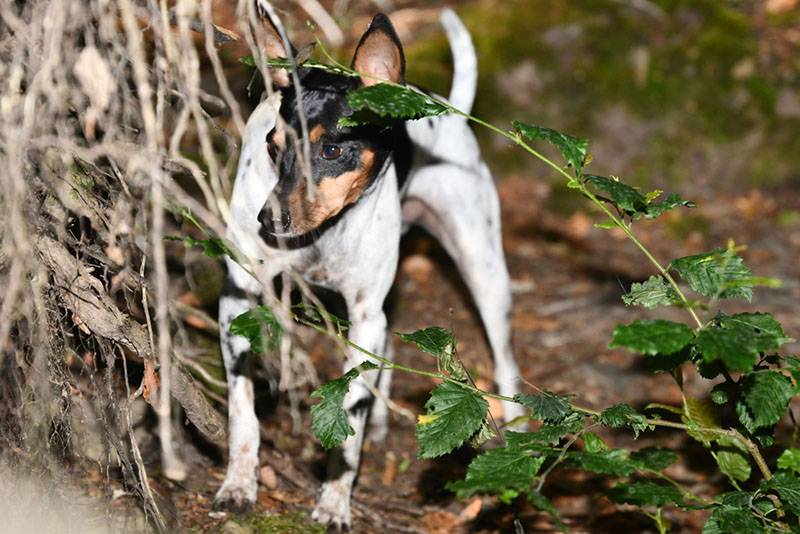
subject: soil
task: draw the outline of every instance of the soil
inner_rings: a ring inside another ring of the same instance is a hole
[[[567,216],[547,209],[552,187],[533,178],[511,176],[498,182],[504,216],[504,241],[515,292],[513,317],[514,349],[524,380],[531,385],[574,396],[575,403],[600,409],[623,401],[640,409],[649,402],[679,405],[680,393],[670,376],[650,374],[641,356],[607,348],[614,325],[645,316],[685,320],[680,310],[647,311],[625,307],[619,297],[632,281],[643,280],[655,271],[622,236],[592,227],[599,218],[579,211]],[[526,532],[546,532],[554,528],[549,519],[520,500],[507,507],[488,497],[460,502],[443,485],[462,476],[476,452],[465,448],[436,461],[416,460],[413,422],[394,415],[385,445],[367,444],[356,488],[353,532],[510,532],[517,519]],[[699,208],[667,216],[666,222],[637,223],[640,237],[662,261],[726,244],[729,237],[748,245],[741,253],[756,274],[783,279],[782,289],[757,289],[752,304],[724,303],[726,312],[746,307],[774,313],[790,336],[800,330],[795,304],[800,292],[797,259],[800,245],[800,197],[791,185],[699,200]],[[458,337],[458,353],[481,384],[491,385],[491,356],[476,312],[452,262],[435,242],[421,232],[412,232],[403,242],[403,256],[391,308],[391,330],[405,332],[432,325],[450,327]],[[309,413],[304,408],[300,428],[294,429],[286,402],[281,402],[264,420],[266,439],[262,442],[266,486],[259,487],[258,515],[311,510],[324,463],[324,453],[309,431]],[[600,493],[609,484],[605,479],[569,471],[550,479],[543,491],[554,503],[571,532],[643,532],[652,529],[651,521],[639,513],[611,505]],[[213,531],[229,528],[230,517],[209,517],[213,496],[224,475],[224,464],[216,457],[193,453],[191,478],[179,487],[161,479],[157,488],[173,502],[179,528]],[[613,445],[637,448],[655,444],[677,448],[682,458],[668,473],[702,496],[724,485],[703,448],[676,431],[647,432],[636,441],[626,432],[604,431],[600,434]],[[421,413],[434,381],[396,373],[391,398],[414,413]],[[311,352],[324,379],[338,377],[336,349],[322,337],[314,341]],[[698,531],[704,522],[704,512],[666,512],[677,531]],[[395,338],[399,363],[431,369],[431,360]],[[686,375],[686,390],[696,396],[706,395],[713,384],[695,375]],[[706,218],[712,231],[680,233],[685,217]],[[301,488],[285,479],[286,458],[293,458],[296,471],[290,476],[304,481]],[[786,351],[797,350],[793,342]]]

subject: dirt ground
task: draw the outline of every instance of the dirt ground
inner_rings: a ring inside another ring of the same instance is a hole
[[[579,100],[591,108],[586,123],[568,124],[572,130],[592,136],[598,163],[624,176],[654,175],[655,187],[675,189],[699,207],[673,212],[655,222],[636,222],[637,234],[662,262],[724,246],[730,238],[747,247],[741,253],[755,274],[783,280],[781,289],[756,289],[752,304],[732,302],[721,305],[726,312],[748,309],[774,313],[790,337],[800,338],[800,315],[796,313],[800,289],[800,176],[787,149],[780,178],[767,187],[751,182],[742,160],[773,157],[759,145],[724,141],[692,144],[693,124],[665,118],[641,104],[642,116],[620,111],[618,101],[597,101],[597,94],[553,90],[567,82],[584,87],[601,87],[572,76],[574,26],[567,8],[562,21],[554,9],[545,13],[554,29],[548,37],[561,52],[552,63],[571,66],[567,74],[537,56],[514,65],[483,63],[497,80],[482,78],[484,112],[510,87],[536,101],[516,101],[507,94],[503,98],[532,113],[541,124],[563,127],[551,117],[573,116],[571,107]],[[649,310],[626,308],[619,298],[633,282],[647,279],[656,270],[620,233],[592,228],[601,218],[558,183],[543,167],[527,167],[507,144],[483,137],[485,150],[492,153],[502,205],[504,245],[514,288],[513,347],[524,381],[536,387],[574,396],[576,404],[601,409],[623,401],[641,410],[648,403],[680,404],[680,392],[669,376],[650,374],[641,357],[607,347],[614,325],[645,317],[687,320],[680,310]],[[182,456],[190,466],[188,479],[178,484],[161,475],[152,415],[140,419],[144,460],[161,507],[176,532],[313,532],[316,528],[308,518],[323,476],[326,455],[310,431],[309,401],[300,403],[301,422],[294,422],[285,395],[273,400],[264,394],[261,403],[262,439],[260,483],[256,511],[245,519],[211,513],[213,498],[225,474],[225,450],[202,440],[188,423],[184,426]],[[552,522],[520,499],[508,507],[489,497],[458,501],[444,485],[463,476],[476,452],[465,448],[433,461],[416,459],[414,421],[392,414],[387,442],[381,446],[367,445],[353,499],[354,532],[413,532],[417,533],[514,532],[516,519],[526,532],[555,532]],[[451,328],[458,338],[458,354],[483,387],[491,387],[491,354],[474,307],[453,263],[434,240],[416,229],[404,239],[401,263],[389,307],[391,331],[408,332],[435,325]],[[609,481],[576,472],[558,471],[543,488],[571,532],[650,532],[653,523],[640,513],[613,505],[601,495]],[[628,433],[605,431],[600,434],[613,445],[640,448],[656,444],[677,449],[682,459],[667,472],[697,494],[707,496],[726,486],[703,447],[674,431],[647,432],[634,441]],[[120,491],[115,473],[100,467],[104,462],[79,462],[69,464],[82,491],[91,498],[112,498],[106,514],[133,518],[118,530],[144,528],[133,498]],[[421,413],[434,382],[397,372],[394,376],[392,399],[415,414]],[[431,27],[430,2],[397,2],[404,8],[398,28],[404,40],[421,38],[412,30]],[[323,380],[339,377],[340,358],[330,340],[312,336],[309,352]],[[206,283],[202,278],[189,282],[190,260],[173,257],[176,297]],[[706,515],[666,510],[675,532],[699,532]],[[394,338],[398,363],[431,369],[434,362]],[[670,188],[664,175],[682,174],[649,159],[655,151],[666,161],[676,161],[693,173]],[[688,374],[685,387],[694,395],[705,396],[714,383]],[[199,294],[185,301],[215,316],[215,299]],[[496,27],[472,25],[488,54],[498,50],[480,34],[498,32]],[[697,101],[675,104],[681,117],[696,115]],[[216,354],[217,341],[206,334],[197,352]],[[787,35],[765,32],[763,43],[795,43]],[[800,111],[788,106],[783,124],[799,125]],[[459,3],[492,10],[504,3],[485,0]],[[603,32],[606,22],[591,14],[585,27]],[[244,95],[250,77],[240,76],[233,90]],[[225,65],[242,73],[235,52]],[[765,45],[758,49],[771,61],[777,53]],[[351,20],[352,28],[364,26],[362,13]],[[765,133],[757,142],[780,147]],[[593,11],[592,3],[576,2],[584,12]],[[797,352],[800,345],[786,344],[785,353]],[[726,175],[724,187],[716,187],[719,175]],[[654,30],[654,43],[666,37]],[[780,123],[763,119],[759,127]],[[424,59],[425,50],[410,53]],[[628,41],[619,40],[627,55]],[[597,71],[611,70],[598,62]],[[558,106],[547,99],[563,98]],[[482,14],[472,10],[472,21]]]
[[[545,181],[512,176],[498,182],[504,213],[504,240],[515,293],[513,318],[514,348],[524,380],[539,387],[575,395],[575,402],[598,409],[623,401],[641,409],[648,402],[680,404],[679,390],[668,376],[649,374],[640,357],[606,347],[615,324],[646,316],[682,319],[680,311],[645,311],[627,308],[619,300],[624,288],[654,271],[621,236],[592,228],[593,217],[581,211],[568,215],[547,209],[551,188]],[[475,452],[465,449],[434,461],[416,460],[413,422],[393,415],[386,445],[367,447],[354,497],[354,532],[509,532],[517,518],[527,532],[551,530],[550,520],[521,501],[507,508],[489,497],[461,502],[443,488],[446,482],[461,477]],[[790,337],[800,331],[800,318],[796,313],[800,244],[800,196],[793,185],[767,190],[752,190],[739,195],[699,199],[696,210],[675,213],[662,222],[640,224],[639,233],[662,261],[723,245],[731,238],[748,247],[742,254],[756,274],[783,279],[783,288],[756,290],[752,308],[775,313]],[[412,232],[404,241],[404,252],[391,309],[391,330],[406,331],[438,324],[455,330],[459,354],[482,383],[491,384],[491,357],[479,322],[455,267],[436,243],[420,232]],[[324,464],[324,453],[309,431],[309,413],[304,409],[302,429],[293,430],[286,402],[278,402],[276,410],[265,417],[264,462],[257,513],[309,512]],[[544,488],[573,532],[644,532],[652,527],[647,517],[617,508],[598,495],[606,484],[602,478],[569,473],[551,479]],[[225,473],[218,450],[212,454],[186,449],[193,466],[191,478],[180,486],[158,479],[157,488],[172,503],[177,527],[211,532],[231,529],[229,517],[209,517],[213,496]],[[655,444],[678,448],[682,460],[668,473],[702,496],[725,484],[709,467],[709,457],[702,447],[671,431],[646,432],[635,443],[627,433],[604,433],[611,443],[637,448]],[[391,398],[414,413],[421,413],[433,381],[396,373]],[[313,344],[312,356],[324,377],[338,377],[336,350],[323,338]],[[697,531],[703,523],[704,513],[667,512],[677,531]],[[398,362],[428,369],[432,364],[416,350],[395,340]],[[701,396],[713,385],[698,376],[687,376],[687,390]],[[682,231],[688,217],[710,221],[707,231]],[[728,312],[747,304],[724,304]]]

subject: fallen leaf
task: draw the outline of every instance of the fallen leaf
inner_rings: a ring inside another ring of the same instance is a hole
[[[273,490],[277,488],[277,476],[273,468],[269,465],[265,465],[260,468],[259,473],[259,479],[262,485],[268,489]]]
[[[381,479],[382,484],[386,486],[391,486],[394,482],[396,478],[397,472],[397,457],[394,452],[388,451],[385,456],[386,460],[386,463]]]
[[[160,383],[157,371],[155,370],[155,366],[151,358],[145,358],[144,363],[144,375],[142,381],[142,394],[144,398],[148,403],[152,404],[151,397],[157,392]]]
[[[459,515],[460,522],[466,522],[474,520],[479,514],[481,510],[482,506],[482,499],[479,497],[477,497],[467,505],[462,511]]]

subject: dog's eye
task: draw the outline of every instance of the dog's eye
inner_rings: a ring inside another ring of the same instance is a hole
[[[334,145],[323,145],[321,155],[325,160],[334,160],[339,158],[342,154],[342,150],[340,146]]]

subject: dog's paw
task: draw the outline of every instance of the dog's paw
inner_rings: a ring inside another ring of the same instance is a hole
[[[351,521],[350,498],[349,492],[334,482],[328,482],[323,485],[322,493],[316,506],[312,514],[312,519],[323,524],[328,525],[329,529],[333,529],[337,531],[345,531],[350,529]]]
[[[213,509],[216,512],[229,512],[235,514],[245,514],[254,508],[256,497],[256,486],[249,488],[224,484],[217,493],[214,500]]]

